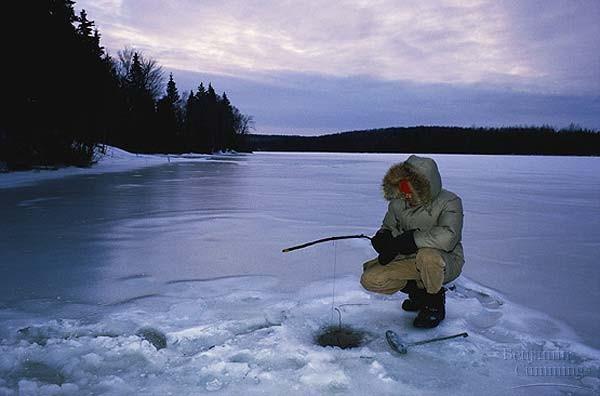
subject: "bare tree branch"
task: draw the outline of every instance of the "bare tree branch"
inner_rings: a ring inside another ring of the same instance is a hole
[[[120,80],[125,83],[128,82],[135,53],[137,52],[142,66],[144,81],[143,80],[144,87],[151,95],[154,100],[156,100],[162,95],[165,83],[165,73],[162,67],[158,64],[156,60],[145,56],[140,52],[130,47],[126,47],[122,50],[118,51],[118,59],[115,63],[115,68]]]

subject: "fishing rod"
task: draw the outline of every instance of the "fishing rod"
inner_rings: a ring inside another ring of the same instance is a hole
[[[284,253],[300,249],[320,243],[330,241],[345,239],[350,239],[363,238],[371,240],[371,237],[363,234],[358,235],[336,236],[321,239],[309,242],[299,245],[283,249],[282,252]]]

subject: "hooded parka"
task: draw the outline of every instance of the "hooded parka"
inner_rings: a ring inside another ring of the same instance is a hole
[[[459,276],[464,263],[464,254],[461,242],[463,223],[463,214],[462,201],[456,194],[442,188],[442,183],[438,167],[433,159],[411,155],[406,161],[391,166],[383,180],[382,186],[385,199],[389,201],[388,208],[381,228],[390,230],[394,237],[399,235],[406,231],[414,230],[414,240],[418,248],[431,248],[439,250],[446,264],[444,279],[444,283],[450,282]],[[408,179],[420,200],[417,206],[411,207],[408,202],[404,200],[398,189],[398,185],[401,179]],[[400,260],[414,258],[417,254],[407,255],[398,254],[394,260]]]

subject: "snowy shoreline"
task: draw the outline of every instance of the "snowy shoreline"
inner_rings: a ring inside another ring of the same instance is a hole
[[[92,175],[104,173],[122,172],[129,171],[146,167],[172,163],[206,161],[215,156],[231,156],[240,154],[226,153],[200,154],[191,153],[187,154],[139,154],[131,153],[119,148],[110,146],[106,146],[106,153],[97,153],[98,161],[91,166],[83,168],[73,167],[65,167],[54,169],[41,169],[0,173],[0,189],[18,187],[31,185],[42,181],[77,175]]]
[[[63,167],[55,169],[38,169],[22,171],[0,172],[0,189],[27,186],[43,181],[78,175],[92,175],[105,173],[124,172],[147,167],[173,163],[206,161],[216,157],[249,155],[245,153],[225,152],[218,152],[211,154],[199,154],[195,153],[181,154],[135,154],[116,147],[107,146],[104,154],[98,153],[98,161],[91,166],[82,168],[74,167]],[[275,156],[283,156],[292,154],[321,156],[325,157],[329,155],[344,156],[350,157],[359,154],[395,157],[405,154],[395,153],[366,153],[344,152],[290,152],[268,151],[259,153]],[[470,157],[493,157],[496,155],[478,154],[469,154]],[[434,154],[438,156],[465,156],[462,154]],[[527,155],[503,155],[503,157],[532,157]],[[540,157],[551,158],[564,158],[564,156],[549,156],[540,156]],[[428,157],[433,154],[420,154]],[[580,158],[589,158],[582,155]]]

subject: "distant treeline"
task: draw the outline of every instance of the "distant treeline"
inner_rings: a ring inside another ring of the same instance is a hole
[[[218,95],[210,83],[206,88],[201,82],[197,91],[180,96],[172,75],[167,79],[161,66],[155,61],[132,49],[123,49],[116,58],[111,57],[100,44],[100,34],[83,9],[78,16],[74,10],[74,0],[48,0],[30,2],[11,2],[10,7],[3,12],[4,22],[9,18],[16,22],[13,37],[4,37],[8,47],[3,49],[3,101],[0,122],[0,168],[22,169],[40,166],[73,165],[86,166],[93,162],[94,153],[99,143],[114,145],[136,152],[212,152],[220,150],[245,148],[241,137],[249,130],[253,118],[242,114],[230,102],[226,94]]]
[[[600,133],[572,125],[566,129],[556,130],[550,127],[529,127],[473,128],[428,126],[402,127],[356,131],[310,137],[300,136],[268,135],[248,135],[249,149],[257,151],[304,151],[349,152],[408,153],[502,154],[565,155],[600,155]]]

